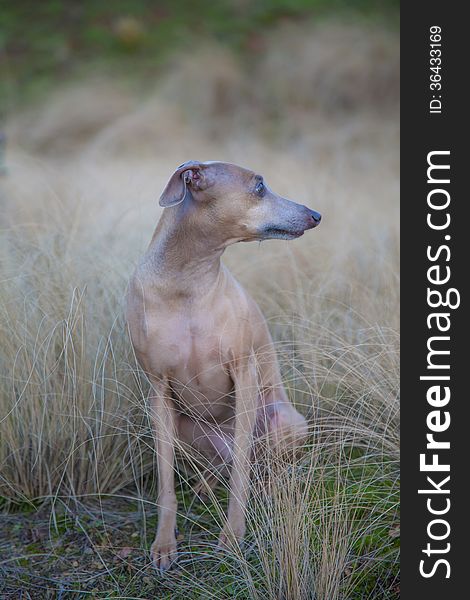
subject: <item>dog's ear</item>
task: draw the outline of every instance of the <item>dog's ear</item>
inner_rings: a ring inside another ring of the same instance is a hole
[[[192,183],[193,187],[198,187],[202,179],[201,171],[206,165],[197,161],[189,161],[179,166],[171,177],[161,195],[159,201],[160,206],[165,207],[175,206],[183,201],[186,195],[187,189],[187,185]]]

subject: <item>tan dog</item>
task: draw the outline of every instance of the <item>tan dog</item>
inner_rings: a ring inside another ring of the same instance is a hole
[[[176,437],[184,444],[194,447],[216,466],[231,463],[230,494],[227,520],[219,538],[219,546],[226,547],[243,538],[245,531],[245,508],[249,493],[250,465],[254,441],[262,435],[273,445],[302,443],[307,434],[307,423],[290,402],[283,386],[274,347],[266,322],[257,305],[221,263],[220,258],[226,247],[237,242],[276,238],[291,240],[319,224],[321,217],[317,212],[276,195],[264,184],[262,176],[228,163],[191,161],[180,166],[172,176],[160,198],[160,205],[165,208],[148,249],[134,273],[129,289],[127,318],[136,355],[153,388],[151,410],[155,430],[158,461],[158,530],[151,551],[153,563],[161,569],[167,569],[176,557],[175,531],[177,506],[174,484],[174,452]]]

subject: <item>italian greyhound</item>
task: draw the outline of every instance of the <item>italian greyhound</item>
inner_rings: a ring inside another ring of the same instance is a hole
[[[127,303],[127,320],[137,359],[151,382],[150,412],[155,432],[158,473],[158,528],[151,552],[153,564],[161,570],[168,569],[176,557],[177,544],[175,535],[177,507],[174,482],[174,450],[177,442],[195,448],[215,466],[230,464],[230,492],[227,518],[219,537],[219,547],[230,548],[242,541],[245,531],[245,508],[249,497],[250,469],[255,441],[264,438],[273,449],[301,445],[308,433],[307,421],[292,405],[283,386],[275,350],[266,322],[258,306],[219,260],[226,247],[237,242],[273,239],[293,240],[320,223],[320,213],[275,194],[258,174],[230,163],[190,161],[178,167],[166,185],[159,202],[164,209],[149,246],[130,282]]]

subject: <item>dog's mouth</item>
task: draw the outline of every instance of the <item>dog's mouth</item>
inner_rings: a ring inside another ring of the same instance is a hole
[[[279,239],[290,240],[298,238],[304,234],[306,230],[295,230],[285,229],[274,227],[263,228],[262,235],[262,239]]]

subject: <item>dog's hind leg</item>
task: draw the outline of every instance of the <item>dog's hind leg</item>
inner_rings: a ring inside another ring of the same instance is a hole
[[[257,442],[266,444],[267,448],[276,453],[288,453],[295,454],[303,445],[307,439],[309,433],[309,429],[307,421],[303,415],[299,413],[288,399],[285,390],[282,388],[265,392],[264,401],[258,411],[257,422]]]

